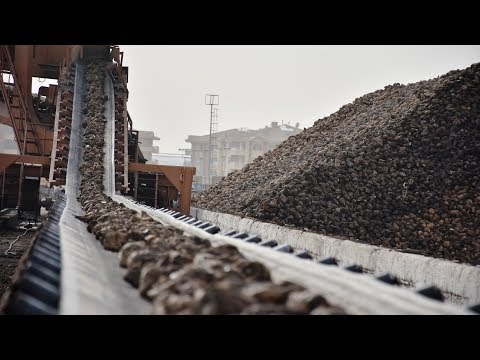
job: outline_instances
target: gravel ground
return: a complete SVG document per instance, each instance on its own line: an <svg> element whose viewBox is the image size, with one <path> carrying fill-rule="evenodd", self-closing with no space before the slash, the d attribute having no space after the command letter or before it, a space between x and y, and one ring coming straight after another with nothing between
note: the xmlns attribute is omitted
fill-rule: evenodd
<svg viewBox="0 0 480 360"><path fill-rule="evenodd" d="M24 235L25 230L14 230L0 229L0 299L3 294L11 285L13 275L14 275L21 258L30 245L33 240L33 232L29 231ZM16 254L9 253L7 256L5 254L10 244L19 236L20 236L19 240L12 246L11 251Z"/></svg>

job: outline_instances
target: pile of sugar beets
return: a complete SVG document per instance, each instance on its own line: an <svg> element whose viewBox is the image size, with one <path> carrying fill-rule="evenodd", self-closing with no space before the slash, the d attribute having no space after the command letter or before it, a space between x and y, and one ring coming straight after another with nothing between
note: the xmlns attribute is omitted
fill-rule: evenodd
<svg viewBox="0 0 480 360"><path fill-rule="evenodd" d="M330 116L317 120L312 127L295 136L290 137L274 149L224 178L215 186L197 195L192 204L197 207L302 229L365 243L476 265L480 263L480 63L461 70L455 70L434 79L405 85L395 84L356 99Z"/></svg>
<svg viewBox="0 0 480 360"><path fill-rule="evenodd" d="M79 200L86 213L79 218L88 224L87 229L95 235L106 250L119 251L120 266L128 268L124 279L139 289L141 295L153 302L153 313L158 314L344 314L343 310L328 303L322 296L312 293L301 286L290 282L272 283L269 270L260 263L247 260L235 247L229 245L213 246L208 241L188 235L174 228L162 225L143 213L139 214L114 201L103 193L104 158L105 102L108 98L104 94L104 87L106 63L100 60L93 60L87 65L83 117L84 158L80 170L82 176ZM122 83L114 82L115 91L124 91Z"/></svg>

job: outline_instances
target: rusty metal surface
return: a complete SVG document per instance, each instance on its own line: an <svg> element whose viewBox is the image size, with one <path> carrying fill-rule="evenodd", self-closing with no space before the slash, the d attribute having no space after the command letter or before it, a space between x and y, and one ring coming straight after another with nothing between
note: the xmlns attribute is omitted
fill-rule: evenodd
<svg viewBox="0 0 480 360"><path fill-rule="evenodd" d="M174 166L164 165L133 163L128 163L128 170L137 174L140 172L161 174L165 176L168 180L181 194L180 201L180 210L183 214L188 215L190 210L191 194L193 176L197 170L193 167ZM135 181L134 187L136 187L138 181Z"/></svg>
<svg viewBox="0 0 480 360"><path fill-rule="evenodd" d="M0 154L0 172L2 172L4 171L19 158L20 158L20 155Z"/></svg>
<svg viewBox="0 0 480 360"><path fill-rule="evenodd" d="M25 155L6 154L0 153L0 172L2 172L8 167L14 163L34 164L39 165L50 165L50 157L41 156Z"/></svg>
<svg viewBox="0 0 480 360"><path fill-rule="evenodd" d="M54 123L53 136L52 146L50 160L51 160L50 165L49 178L48 176L49 183L53 183L54 179L54 171L55 159L57 147L57 140L59 124L60 106L61 92L60 88L57 93L56 106L55 119Z"/></svg>
<svg viewBox="0 0 480 360"><path fill-rule="evenodd" d="M177 172L181 173L183 169L189 168L187 167L181 166L163 165L153 164L133 163L129 163L129 170L134 171L150 172L159 173L163 173L167 174L168 173L172 174ZM196 172L196 168L191 167L194 176Z"/></svg>

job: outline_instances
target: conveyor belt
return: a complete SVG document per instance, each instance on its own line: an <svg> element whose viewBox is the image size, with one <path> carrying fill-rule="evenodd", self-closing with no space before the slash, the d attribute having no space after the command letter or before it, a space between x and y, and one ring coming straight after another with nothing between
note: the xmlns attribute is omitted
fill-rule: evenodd
<svg viewBox="0 0 480 360"><path fill-rule="evenodd" d="M255 234L265 240L273 240L280 244L288 245L293 249L307 251L314 259L333 258L339 266L345 267L355 264L361 266L364 272L377 276L387 273L398 279L401 284L415 289L434 286L440 290L445 300L463 306L474 306L480 303L480 267L414 254L401 252L392 249L346 240L341 240L328 236L301 230L288 228L273 224L227 214L218 213L192 207L191 215L205 222L211 222L224 230L234 230L239 233L243 232Z"/></svg>
<svg viewBox="0 0 480 360"><path fill-rule="evenodd" d="M66 187L67 203L59 224L62 261L62 275L61 280L62 288L59 314L143 314L149 312L149 305L123 278L125 270L119 267L116 253L106 251L91 233L87 232L85 223L74 217L84 213L77 199L80 180L79 168L82 157L82 130L81 126L83 91L85 64L78 63L76 69L76 76L71 135ZM111 81L107 76L106 81L106 92L111 100L106 104L106 118L111 117L113 106L113 89L111 85Z"/></svg>
<svg viewBox="0 0 480 360"><path fill-rule="evenodd" d="M269 269L273 279L277 281L288 280L299 284L323 296L332 304L343 307L350 314L446 314L475 314L470 310L456 305L440 302L421 295L408 289L389 285L366 274L360 274L333 266L306 260L288 253L277 251L222 234L211 234L184 221L176 219L179 213L170 215L160 210L139 204L130 199L116 195L112 198L137 211L143 211L156 220L183 230L188 233L208 240L215 245L228 244L236 246L247 258L264 263Z"/></svg>
<svg viewBox="0 0 480 360"><path fill-rule="evenodd" d="M105 87L109 100L106 104L105 156L104 161L105 171L104 182L106 194L134 210L146 212L158 221L173 226L210 241L214 244L233 244L248 258L263 262L270 270L274 279L294 281L324 296L333 304L344 307L349 313L358 314L469 314L468 310L449 304L442 303L425 297L406 289L390 286L368 276L321 264L308 262L303 259L218 234L210 234L194 226L186 224L158 210L137 204L126 198L115 194L114 185L114 162L113 157L114 135L114 100L111 79L107 76ZM145 302L136 293L122 278L123 273L120 269L116 256L103 250L99 242L84 230L79 246L71 246L69 253L70 261L65 263L66 274L62 278L66 283L62 295L66 297L62 302L62 313L83 313L102 308L100 312L137 313ZM67 188L72 192L78 188L78 175L68 170L69 176L75 178L72 183L67 183ZM81 107L75 101L74 114L74 121L80 117ZM99 264L103 264L101 274L93 279L94 269ZM93 285L101 295L93 296L87 289ZM73 278L79 279L74 287L66 284ZM75 199L74 205L77 212L80 206ZM78 163L74 157L75 168L78 172ZM79 222L79 228L85 228L85 224ZM77 71L83 71L83 67L79 66ZM85 258L81 261L83 251ZM74 128L80 125L75 122ZM74 144L70 148L78 148Z"/></svg>
<svg viewBox="0 0 480 360"><path fill-rule="evenodd" d="M58 239L58 259L46 258L58 267L59 280L56 288L51 287L49 292L34 278L27 283L25 298L29 301L30 307L15 307L15 313L34 313L85 314L148 314L152 305L140 297L138 290L122 279L125 271L120 267L116 253L106 251L91 233L87 232L85 223L75 217L84 213L77 199L80 182L79 166L82 160L82 108L85 64L77 63L69 157L64 201L58 203L57 207L64 206L61 216L59 210L53 211L51 215L59 224L52 227ZM130 199L115 194L113 157L114 135L114 98L112 80L106 75L105 84L105 94L109 97L105 107L106 126L105 131L104 183L105 193L117 201L136 211L143 211L159 222L175 227L195 236L208 240L214 245L227 244L236 246L246 258L264 263L269 269L274 281L290 280L325 297L330 303L341 307L351 314L474 314L465 308L431 299L407 289L387 284L368 275L321 263L306 260L304 256L297 256L242 240L247 234L235 237L206 231L209 227L203 222L193 218L189 221L182 221L178 213L166 212L136 203ZM40 297L50 306L40 311L34 306Z"/></svg>

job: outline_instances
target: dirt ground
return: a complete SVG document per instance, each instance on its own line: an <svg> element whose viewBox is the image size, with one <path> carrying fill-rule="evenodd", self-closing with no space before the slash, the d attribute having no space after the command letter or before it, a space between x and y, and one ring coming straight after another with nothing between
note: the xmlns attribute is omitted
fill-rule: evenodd
<svg viewBox="0 0 480 360"><path fill-rule="evenodd" d="M20 260L22 256L27 249L31 242L36 231L32 230L28 231L25 235L21 236L18 240L12 247L10 251L16 254L9 253L7 256L5 253L11 244L18 236L23 234L26 230L16 230L0 228L0 299L11 284L11 281Z"/></svg>

